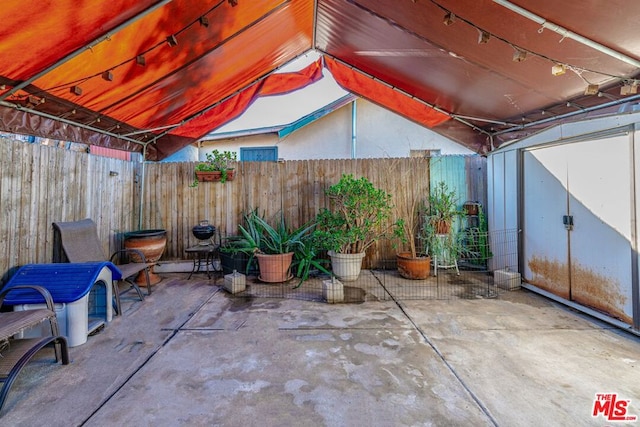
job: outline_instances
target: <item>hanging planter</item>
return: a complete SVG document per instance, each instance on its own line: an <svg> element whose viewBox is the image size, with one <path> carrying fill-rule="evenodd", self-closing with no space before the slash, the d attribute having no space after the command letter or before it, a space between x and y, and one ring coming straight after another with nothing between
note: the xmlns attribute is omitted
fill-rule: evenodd
<svg viewBox="0 0 640 427"><path fill-rule="evenodd" d="M212 152L206 154L207 161L199 163L195 168L195 179L191 186L192 187L196 187L199 182L219 182L224 183L227 181L232 181L235 177L235 169L231 167L236 160L237 156L236 152L213 150Z"/></svg>
<svg viewBox="0 0 640 427"><path fill-rule="evenodd" d="M198 182L214 182L219 181L221 180L222 172L220 171L200 171L196 170L195 172L196 178Z"/></svg>

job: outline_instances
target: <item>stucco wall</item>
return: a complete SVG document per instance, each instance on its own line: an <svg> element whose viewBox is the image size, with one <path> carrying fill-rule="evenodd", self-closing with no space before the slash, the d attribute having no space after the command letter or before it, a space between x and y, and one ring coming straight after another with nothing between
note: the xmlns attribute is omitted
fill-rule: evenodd
<svg viewBox="0 0 640 427"><path fill-rule="evenodd" d="M440 149L442 154L473 154L473 152L459 144L385 109L360 98L357 102L356 131L356 158L408 157L411 149ZM352 158L352 106L349 104L279 140L276 135L256 135L233 139L203 142L199 158L204 159L204 153L211 151L213 148L239 151L239 147L278 146L278 157L288 160Z"/></svg>

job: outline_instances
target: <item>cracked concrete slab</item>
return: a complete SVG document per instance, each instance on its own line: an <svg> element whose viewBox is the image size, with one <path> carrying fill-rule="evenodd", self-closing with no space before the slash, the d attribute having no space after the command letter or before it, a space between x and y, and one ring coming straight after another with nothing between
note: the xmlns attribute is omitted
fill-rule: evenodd
<svg viewBox="0 0 640 427"><path fill-rule="evenodd" d="M220 289L214 281L195 279L186 282L184 275L168 274L144 303L131 298L125 300L126 313L85 344L71 349L72 365L53 365L49 357L40 357L23 371L7 400L0 423L8 425L91 426L121 425L322 426L478 426L482 425L525 426L608 425L602 414L592 417L594 393L615 392L629 401L628 414L640 415L640 342L637 337L614 329L526 291L503 293L499 299L403 301L368 301L358 304L333 304L287 299L235 298Z"/></svg>

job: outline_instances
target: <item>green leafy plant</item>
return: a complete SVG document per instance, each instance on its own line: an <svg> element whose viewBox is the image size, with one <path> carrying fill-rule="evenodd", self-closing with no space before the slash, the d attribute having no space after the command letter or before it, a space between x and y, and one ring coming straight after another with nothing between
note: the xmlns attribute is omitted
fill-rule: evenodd
<svg viewBox="0 0 640 427"><path fill-rule="evenodd" d="M237 153L232 151L222 151L215 149L211 152L206 154L206 161L196 165L195 170L197 172L214 172L218 171L221 172L221 177L220 182L222 183L226 182L229 176L229 172L234 169L233 167L237 159ZM196 187L199 181L198 181L197 174L195 179L191 186Z"/></svg>
<svg viewBox="0 0 640 427"><path fill-rule="evenodd" d="M487 260L493 256L489 246L488 224L482 206L478 206L478 226L469 228L466 232L465 245L468 250L466 257L471 264L483 267L487 266Z"/></svg>
<svg viewBox="0 0 640 427"><path fill-rule="evenodd" d="M272 225L255 209L243 215L243 224L238 227L241 234L241 239L235 242L235 249L249 255L249 263L251 264L256 254L282 254L293 252L293 270L300 279L299 286L308 278L312 268L316 268L326 274L332 274L322 266L322 261L318 259L319 249L314 232L316 223L305 224L295 229L290 229L286 224L283 216L279 215Z"/></svg>
<svg viewBox="0 0 640 427"><path fill-rule="evenodd" d="M257 253L270 254L282 254L295 251L298 247L303 246L303 237L311 231L316 224L306 225L290 231L285 222L284 218L281 214L273 226L255 209L247 213L243 214L243 219L244 225L239 225L238 228L242 237L241 241L236 243L236 247L240 247L242 252L252 255Z"/></svg>
<svg viewBox="0 0 640 427"><path fill-rule="evenodd" d="M393 207L390 194L381 189L375 188L373 184L364 177L357 179L350 174L343 174L339 182L329 187L325 192L330 202L330 209L324 208L317 215L318 229L316 233L320 246L325 249L345 254L363 253L380 238L394 234L393 229L401 226L398 222L389 224Z"/></svg>
<svg viewBox="0 0 640 427"><path fill-rule="evenodd" d="M328 265L329 261L320 257L321 250L315 232L313 232L302 237L302 245L298 247L294 254L293 270L295 274L300 280L296 288L309 278L309 277L313 268L322 273L332 276L332 273L324 265Z"/></svg>
<svg viewBox="0 0 640 427"><path fill-rule="evenodd" d="M458 199L455 190L450 190L444 181L438 182L430 193L428 200L428 206L427 210L428 218L434 228L437 234L447 234L449 231L453 222L457 218L464 217L465 213L458 206Z"/></svg>

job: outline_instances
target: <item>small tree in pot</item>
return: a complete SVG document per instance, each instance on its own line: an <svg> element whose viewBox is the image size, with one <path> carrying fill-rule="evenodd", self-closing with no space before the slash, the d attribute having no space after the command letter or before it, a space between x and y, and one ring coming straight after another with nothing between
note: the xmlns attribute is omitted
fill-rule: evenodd
<svg viewBox="0 0 640 427"><path fill-rule="evenodd" d="M389 224L393 208L391 201L391 195L381 189L376 188L367 178L363 177L356 179L352 174L343 174L339 182L326 189L325 193L329 199L330 207L322 209L317 216L317 225L316 236L324 248L328 250L332 260L332 268L335 275L342 280L356 280L360 273L361 263L367 249L378 240L393 233L392 229L398 227L398 223Z"/></svg>

